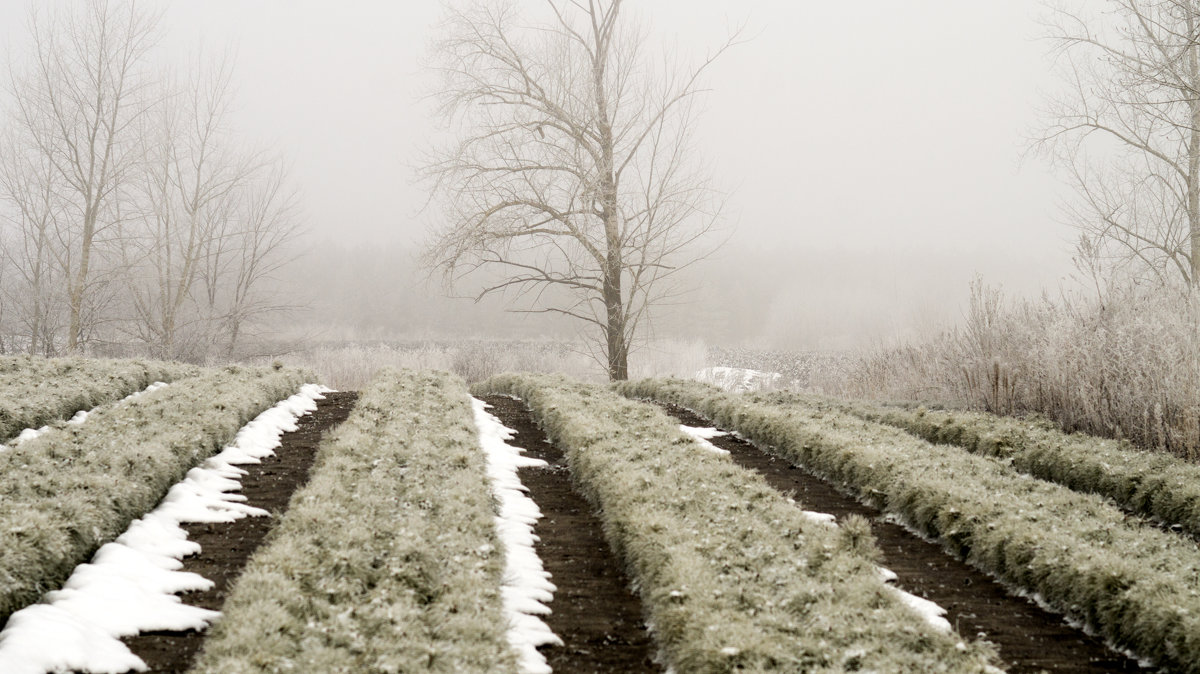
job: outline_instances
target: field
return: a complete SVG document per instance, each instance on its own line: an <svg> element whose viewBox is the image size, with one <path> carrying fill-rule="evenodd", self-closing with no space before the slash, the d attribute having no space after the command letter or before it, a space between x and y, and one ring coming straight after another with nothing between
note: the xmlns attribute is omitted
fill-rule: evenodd
<svg viewBox="0 0 1200 674"><path fill-rule="evenodd" d="M683 379L644 379L612 386L557 374L495 374L473 382L436 370L379 369L352 392L331 392L312 372L287 366L200 368L134 361L50 361L22 358L2 362L6 444L0 454L0 671L13 673L163 671L206 672L897 672L1171 671L1200 672L1200 475L1192 464L1111 441L1063 433L1046 422L883 406L781 391L735 392L736 372L707 373L727 388Z"/></svg>

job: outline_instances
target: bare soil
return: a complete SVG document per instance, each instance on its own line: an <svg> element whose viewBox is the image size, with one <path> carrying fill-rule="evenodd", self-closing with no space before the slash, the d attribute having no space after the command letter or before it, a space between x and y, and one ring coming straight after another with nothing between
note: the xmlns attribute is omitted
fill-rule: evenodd
<svg viewBox="0 0 1200 674"><path fill-rule="evenodd" d="M220 611L233 582L241 573L252 554L287 508L291 495L306 482L323 434L346 419L358 398L357 392L335 392L318 401L315 411L297 420L298 430L284 434L274 456L264 459L261 464L241 466L250 473L243 478L241 493L247 497L247 504L270 511L272 517L246 517L229 524L183 524L190 539L201 544L201 553L183 559L183 570L197 573L214 582L212 590L183 594L184 603ZM189 670L206 634L192 630L182 632L170 631L148 632L122 641L149 666L149 673L180 673Z"/></svg>
<svg viewBox="0 0 1200 674"><path fill-rule="evenodd" d="M875 509L865 505L816 476L731 434L711 439L712 444L729 451L735 463L761 473L773 487L793 497L802 508L841 517L856 514L868 519L883 555L883 565L897 574L896 587L942 605L949 621L963 637L984 639L995 645L1009 672L1141 672L1137 662L1107 647L1104 642L1066 624L1061 616L1047 612L1029 600L1013 595L999 582L950 555L939 545L916 536ZM684 408L664 403L663 407L684 425L710 428L714 424Z"/></svg>
<svg viewBox="0 0 1200 674"><path fill-rule="evenodd" d="M653 644L645 624L641 602L631 590L627 576L605 540L600 520L593 513L591 505L574 489L563 452L548 442L524 403L504 396L488 396L481 398L494 408L489 411L518 434L509 443L526 449L525 455L547 461L549 468L520 468L519 477L544 515L534 529L540 539L535 548L557 589L545 621L565 645L540 648L555 673L607 674L614 672L662 672L653 661Z"/></svg>

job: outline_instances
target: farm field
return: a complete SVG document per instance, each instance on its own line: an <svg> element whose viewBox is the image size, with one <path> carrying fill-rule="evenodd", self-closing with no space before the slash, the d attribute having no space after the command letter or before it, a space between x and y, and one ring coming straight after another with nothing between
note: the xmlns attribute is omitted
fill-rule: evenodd
<svg viewBox="0 0 1200 674"><path fill-rule="evenodd" d="M734 393L690 380L641 380L612 387L549 374L503 374L469 386L455 374L383 369L357 392L331 392L306 371L285 367L177 368L169 364L114 361L94 365L123 373L104 396L87 398L84 418L68 425L72 405L46 402L45 430L0 452L0 672L484 672L617 671L724 672L883 672L1200 671L1200 552L1190 526L1189 465L1022 421L872 406L785 393ZM86 362L67 368L26 358L30 386L62 391Z"/></svg>

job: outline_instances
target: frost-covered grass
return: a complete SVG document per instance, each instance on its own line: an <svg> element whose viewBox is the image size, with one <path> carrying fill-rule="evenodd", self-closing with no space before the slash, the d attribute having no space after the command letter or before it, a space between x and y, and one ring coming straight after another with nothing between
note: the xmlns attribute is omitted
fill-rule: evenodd
<svg viewBox="0 0 1200 674"><path fill-rule="evenodd" d="M85 424L53 429L21 445L19 451L0 452L0 624L13 612L37 600L47 591L58 588L77 565L87 560L100 546L116 538L135 519L149 511L188 470L223 447L247 421L300 387L304 376L300 371L232 367L187 378L119 405L95 410Z"/></svg>
<svg viewBox="0 0 1200 674"><path fill-rule="evenodd" d="M68 358L49 359L33 356L0 356L0 443L25 430L67 418L79 411L118 400L157 381L168 382L200 373L198 366L156 361Z"/></svg>
<svg viewBox="0 0 1200 674"><path fill-rule="evenodd" d="M42 603L33 604L13 614L0 634L0 670L8 674L39 674L64 671L109 672L144 671L147 664L129 650L119 638L157 630L203 630L220 613L182 603L179 593L213 588L213 582L197 574L180 570L185 556L200 552L200 545L189 540L181 523L229 523L246 516L268 516L269 512L246 504L238 492L244 471L237 465L258 463L280 445L282 433L297 429L296 418L317 408L316 399L322 398L320 386L308 384L294 395L268 409L239 430L232 444L187 473L187 477L171 487L165 499L151 512L136 521L114 541L103 545L88 563L77 566L62 589L47 593Z"/></svg>
<svg viewBox="0 0 1200 674"><path fill-rule="evenodd" d="M303 672L515 672L517 659L507 640L501 590L505 562L496 534L494 505L468 393L462 381L447 374L384 371L364 391L350 417L322 442L309 483L293 496L289 509L236 583L194 669L204 673Z"/></svg>
<svg viewBox="0 0 1200 674"><path fill-rule="evenodd" d="M781 671L885 671L958 672L987 670L991 659L985 647L963 644L957 635L932 628L885 584L876 566L877 551L865 520L853 517L837 529L813 520L754 473L736 466L728 457L702 450L655 406L625 400L603 387L548 375L502 375L475 387L477 391L517 395L527 402L553 441L564 449L576 484L599 511L609 543L623 560L644 603L665 660L677 672Z"/></svg>
<svg viewBox="0 0 1200 674"><path fill-rule="evenodd" d="M1088 625L1113 642L1171 671L1200 672L1200 549L1192 542L1131 519L1105 499L1024 475L998 461L943 445L934 445L892 427L871 422L828 408L793 404L785 406L769 404L769 397L731 395L697 383L658 379L621 385L625 395L654 398L686 406L832 479L901 517L921 532L937 538L974 565L1038 596L1048 605Z"/></svg>
<svg viewBox="0 0 1200 674"><path fill-rule="evenodd" d="M953 444L975 453L1001 459L1019 471L1081 491L1095 493L1107 497L1125 509L1180 528L1195 537L1200 537L1200 465L1166 454L1136 449L1126 442L1062 432L1056 425L1044 420L1023 420L979 412L906 409L788 394L773 394L770 400L784 404L796 402L812 407L844 410L867 420L885 423L905 430L932 443Z"/></svg>
<svg viewBox="0 0 1200 674"><path fill-rule="evenodd" d="M584 342L551 340L455 339L443 340L350 342L317 346L283 356L284 362L317 372L323 382L338 389L355 390L362 388L383 368L451 371L469 382L480 381L499 373L511 371L536 372L557 372L584 379L607 381L605 366L594 356L594 347ZM635 376L685 376L707 365L704 344L696 341L656 340L636 345L631 357L631 367Z"/></svg>

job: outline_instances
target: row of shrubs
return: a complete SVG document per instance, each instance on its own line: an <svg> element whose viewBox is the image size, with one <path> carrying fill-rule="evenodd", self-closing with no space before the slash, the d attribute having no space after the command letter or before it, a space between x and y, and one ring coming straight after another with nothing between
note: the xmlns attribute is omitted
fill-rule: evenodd
<svg viewBox="0 0 1200 674"><path fill-rule="evenodd" d="M1019 471L1081 491L1103 495L1130 512L1151 518L1200 538L1200 465L1168 454L1136 449L1128 442L1062 432L1054 423L1041 419L1024 420L979 412L908 409L855 402L851 403L794 394L772 394L771 401L785 404L800 403L811 407L844 410L865 419L895 426L933 443L952 444L978 454L1003 460Z"/></svg>
<svg viewBox="0 0 1200 674"><path fill-rule="evenodd" d="M387 370L377 375L364 391L349 418L322 442L309 483L293 496L287 512L252 559L225 603L224 616L207 640L194 671L212 674L266 672L516 672L517 659L507 640L501 593L504 555L496 534L492 494L465 384L449 374Z"/></svg>
<svg viewBox="0 0 1200 674"><path fill-rule="evenodd" d="M134 520L152 509L185 473L225 445L245 423L301 386L305 375L297 370L231 368L210 370L114 406L101 407L90 415L86 424L55 428L0 455L0 626L15 611L38 600L44 592L59 587L77 565L87 560L101 545L115 539Z"/></svg>
<svg viewBox="0 0 1200 674"><path fill-rule="evenodd" d="M552 375L501 375L476 386L476 392L514 395L526 401L551 439L564 450L575 482L600 513L608 541L625 564L645 606L664 661L676 672L778 671L872 671L973 672L990 671L995 659L988 646L964 643L956 634L938 631L912 612L884 582L876 566L878 552L865 520L853 517L835 528L815 522L759 476L736 465L727 457L702 450L655 406L623 399L606 388Z"/></svg>
<svg viewBox="0 0 1200 674"><path fill-rule="evenodd" d="M27 428L34 428L69 417L80 410L86 410L120 399L157 381L169 382L199 373L199 368L185 364L151 361L74 358L58 358L50 359L32 356L0 356L0 442L4 442Z"/></svg>
<svg viewBox="0 0 1200 674"><path fill-rule="evenodd" d="M619 389L627 395L652 398L686 406L819 473L902 518L917 530L941 541L972 564L1038 596L1051 607L1091 627L1113 643L1172 671L1200 672L1200 554L1195 543L1132 519L1098 495L1081 493L1019 473L1002 462L943 445L934 445L892 427L871 422L833 409L801 404L773 405L769 397L736 396L699 384L666 379L625 384Z"/></svg>

